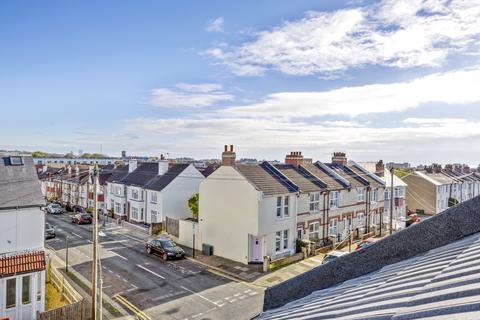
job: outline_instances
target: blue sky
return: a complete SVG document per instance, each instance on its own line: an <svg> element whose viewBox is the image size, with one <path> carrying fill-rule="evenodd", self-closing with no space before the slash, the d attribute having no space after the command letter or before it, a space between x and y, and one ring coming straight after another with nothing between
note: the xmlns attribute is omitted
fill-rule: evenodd
<svg viewBox="0 0 480 320"><path fill-rule="evenodd" d="M239 157L282 159L286 151L301 150L309 157L326 160L334 150L343 150L358 161L379 159L425 163L434 161L479 164L480 151L472 147L480 136L480 91L475 84L480 82L479 50L480 30L480 5L473 0L455 1L303 1L84 1L75 3L62 1L16 1L0 3L0 103L3 118L0 139L0 148L64 152L81 150L98 153L101 144L105 154L118 155L122 149L132 154L208 157L218 157L224 144L235 144Z"/></svg>

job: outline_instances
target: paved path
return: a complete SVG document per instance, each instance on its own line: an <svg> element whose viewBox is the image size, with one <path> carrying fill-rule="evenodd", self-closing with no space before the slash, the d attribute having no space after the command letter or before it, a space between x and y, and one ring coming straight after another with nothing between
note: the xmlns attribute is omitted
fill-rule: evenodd
<svg viewBox="0 0 480 320"><path fill-rule="evenodd" d="M250 284L234 281L211 272L205 267L187 259L164 262L159 257L145 254L144 240L127 233L121 227L108 223L105 228L100 228L104 236L99 237L101 262L101 275L103 279L103 292L114 299L132 314L144 319L249 319L261 312L263 301L263 290ZM47 246L56 251L61 258L65 260L65 237L69 236L69 265L89 280L91 276L92 247L91 243L92 225L79 226L71 223L71 213L61 215L48 215L47 220L56 227L57 238L46 241Z"/></svg>

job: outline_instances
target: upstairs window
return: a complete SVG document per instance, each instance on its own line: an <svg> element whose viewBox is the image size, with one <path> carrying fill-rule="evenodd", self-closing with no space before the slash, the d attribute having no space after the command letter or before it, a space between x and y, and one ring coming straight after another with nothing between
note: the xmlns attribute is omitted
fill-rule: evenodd
<svg viewBox="0 0 480 320"><path fill-rule="evenodd" d="M276 216L277 218L281 218L282 216L282 197L280 196L281 197L277 197L276 206Z"/></svg>
<svg viewBox="0 0 480 320"><path fill-rule="evenodd" d="M376 189L372 189L370 195L370 202L376 202L378 198L378 190Z"/></svg>
<svg viewBox="0 0 480 320"><path fill-rule="evenodd" d="M339 193L338 191L334 191L330 193L329 207L332 209L338 208L339 204Z"/></svg>
<svg viewBox="0 0 480 320"><path fill-rule="evenodd" d="M283 205L284 211L284 216L287 217L289 216L289 196L285 196L284 199L284 207Z"/></svg>
<svg viewBox="0 0 480 320"><path fill-rule="evenodd" d="M320 208L319 203L320 205L320 193L313 193L315 194L310 194L310 211L313 212L318 212Z"/></svg>
<svg viewBox="0 0 480 320"><path fill-rule="evenodd" d="M357 202L364 202L365 200L365 188L357 188Z"/></svg>
<svg viewBox="0 0 480 320"><path fill-rule="evenodd" d="M155 192L151 192L151 202L153 203L157 203L157 193Z"/></svg>
<svg viewBox="0 0 480 320"><path fill-rule="evenodd" d="M278 196L276 199L276 217L278 218L289 217L289 196Z"/></svg>
<svg viewBox="0 0 480 320"><path fill-rule="evenodd" d="M138 200L139 196L139 194L137 190L132 190L131 195L132 195L132 199Z"/></svg>
<svg viewBox="0 0 480 320"><path fill-rule="evenodd" d="M19 156L10 156L4 158L4 162L6 166L20 166L24 165L23 157Z"/></svg>

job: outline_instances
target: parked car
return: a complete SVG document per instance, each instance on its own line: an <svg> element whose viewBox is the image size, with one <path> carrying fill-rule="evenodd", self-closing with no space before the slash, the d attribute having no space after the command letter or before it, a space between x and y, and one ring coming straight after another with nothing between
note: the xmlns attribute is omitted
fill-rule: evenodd
<svg viewBox="0 0 480 320"><path fill-rule="evenodd" d="M56 203L50 203L46 208L47 212L51 214L61 214L65 212L64 208L62 208L60 204Z"/></svg>
<svg viewBox="0 0 480 320"><path fill-rule="evenodd" d="M348 254L348 252L338 251L331 251L333 252L329 252L324 258L322 262L322 264L325 264L336 259L341 256Z"/></svg>
<svg viewBox="0 0 480 320"><path fill-rule="evenodd" d="M72 217L72 223L83 224L91 224L92 222L92 217L87 213L78 213Z"/></svg>
<svg viewBox="0 0 480 320"><path fill-rule="evenodd" d="M45 226L45 239L49 239L57 237L56 236L55 229L50 223L46 223Z"/></svg>
<svg viewBox="0 0 480 320"><path fill-rule="evenodd" d="M149 254L153 253L157 253L161 256L163 260L167 260L170 258L184 258L186 252L171 240L167 238L158 238L148 241L146 244L146 250Z"/></svg>
<svg viewBox="0 0 480 320"><path fill-rule="evenodd" d="M368 238L368 239L362 241L358 244L357 245L355 249L357 251L362 249L378 241L377 240L377 239L372 238Z"/></svg>
<svg viewBox="0 0 480 320"><path fill-rule="evenodd" d="M73 205L71 208L71 210L75 213L85 213L85 209L82 206L78 205Z"/></svg>

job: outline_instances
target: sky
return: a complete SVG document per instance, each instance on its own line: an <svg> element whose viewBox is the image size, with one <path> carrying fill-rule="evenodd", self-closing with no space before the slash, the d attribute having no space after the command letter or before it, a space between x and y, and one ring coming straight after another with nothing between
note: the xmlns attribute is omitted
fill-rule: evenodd
<svg viewBox="0 0 480 320"><path fill-rule="evenodd" d="M476 0L292 1L185 1L20 1L0 1L0 108L1 112L0 149L37 150L62 153L81 150L119 156L122 149L131 155L153 155L167 154L171 157L219 158L224 144L234 144L238 158L281 159L291 151L302 151L306 157L326 161L334 151L346 151L349 158L359 161L384 160L417 164L459 162L477 166L480 162L480 3Z"/></svg>

